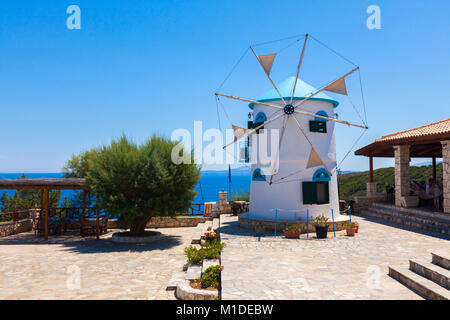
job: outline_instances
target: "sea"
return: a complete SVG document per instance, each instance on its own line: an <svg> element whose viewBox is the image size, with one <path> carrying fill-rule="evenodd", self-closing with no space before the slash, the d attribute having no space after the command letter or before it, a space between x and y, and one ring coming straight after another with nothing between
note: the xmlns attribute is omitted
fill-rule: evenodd
<svg viewBox="0 0 450 320"><path fill-rule="evenodd" d="M219 192L223 190L230 193L248 192L250 185L250 170L245 168L237 168L236 170L232 169L231 172L231 182L229 182L229 175L228 170L222 171L202 171L202 174L198 184L196 185L195 189L198 193L192 203L218 202L219 196ZM62 173L25 173L27 178L62 178ZM22 173L0 173L0 179L19 179L22 175ZM62 190L61 202L65 195L69 197L75 192L68 190ZM13 190L7 190L9 195L13 195L15 191ZM0 193L4 193L2 189Z"/></svg>

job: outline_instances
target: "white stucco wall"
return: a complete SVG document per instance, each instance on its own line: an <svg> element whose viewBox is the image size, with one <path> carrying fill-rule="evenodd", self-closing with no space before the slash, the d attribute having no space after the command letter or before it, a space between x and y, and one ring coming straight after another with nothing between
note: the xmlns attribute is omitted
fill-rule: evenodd
<svg viewBox="0 0 450 320"><path fill-rule="evenodd" d="M252 174L257 167L266 172L266 181L251 181L250 196L250 217L275 218L275 209L278 209L278 219L301 219L306 221L306 213L308 208L310 217L321 215L331 218L331 209L333 208L335 220L339 221L341 218L339 214L339 201L337 183L337 178L335 173L336 161L336 152L334 128L336 123L327 121L327 134L309 132L309 121L314 119L314 117L295 114L289 117L296 117L318 152L333 174L329 183L329 189L330 203L319 205L304 205L302 194L302 181L313 181L313 174L323 166L306 169L306 165L312 148L300 131L294 119L288 120L284 137L281 145L279 161L279 171L274 175L273 184L269 185L271 169L266 165L259 163L253 163L256 159L252 158ZM313 113L324 110L330 117L334 117L334 109L332 103L320 101L308 101L298 108ZM254 117L260 112L264 112L269 120L276 109L258 104L254 106ZM265 130L282 128L284 116L266 126ZM298 171L299 172L283 180L279 179ZM255 148L255 140L253 140L252 151L254 156ZM277 105L284 106L279 102L272 102ZM259 136L254 133L253 138ZM269 140L269 151L271 146Z"/></svg>

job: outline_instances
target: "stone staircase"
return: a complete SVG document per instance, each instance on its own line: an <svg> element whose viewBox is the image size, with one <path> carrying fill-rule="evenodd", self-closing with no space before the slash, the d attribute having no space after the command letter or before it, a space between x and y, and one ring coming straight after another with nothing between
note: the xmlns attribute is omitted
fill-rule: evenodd
<svg viewBox="0 0 450 320"><path fill-rule="evenodd" d="M367 216L388 221L414 229L437 233L447 236L450 236L450 214L423 209L398 207L388 203L374 203L366 209L361 210L357 215Z"/></svg>
<svg viewBox="0 0 450 320"><path fill-rule="evenodd" d="M211 228L211 231L217 232L219 228L219 218L214 218L213 220L209 220L204 222L205 223L198 223L197 228L191 241L192 244L201 244L201 241L204 237L204 233L208 232L208 228Z"/></svg>
<svg viewBox="0 0 450 320"><path fill-rule="evenodd" d="M435 300L450 300L450 251L443 253L432 252L432 262L424 260L414 259L409 259L409 267L403 267L389 266L389 275L426 299Z"/></svg>

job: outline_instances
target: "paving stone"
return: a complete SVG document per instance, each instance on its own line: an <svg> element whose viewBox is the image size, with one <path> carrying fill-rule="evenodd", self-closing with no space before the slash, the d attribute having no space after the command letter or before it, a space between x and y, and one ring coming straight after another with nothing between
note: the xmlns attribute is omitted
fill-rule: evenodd
<svg viewBox="0 0 450 320"><path fill-rule="evenodd" d="M140 245L115 243L110 241L112 232L102 236L99 242L91 237L82 238L76 232L55 236L50 236L48 242L44 242L42 237L37 237L32 233L24 233L11 236L0 239L0 299L165 299L176 299L173 291L165 291L169 281L175 272L179 272L186 261L183 248L187 247L196 231L196 227L183 227L181 228L163 228L157 229L166 236L158 242ZM68 286L79 270L80 286Z"/></svg>
<svg viewBox="0 0 450 320"><path fill-rule="evenodd" d="M326 240L319 240L310 235L309 240L303 233L299 240L285 239L281 236L265 235L259 242L255 235L238 226L236 217L221 215L221 239L226 245L221 256L221 263L224 267L222 274L222 299L395 299L421 299L421 297L395 280L388 276L388 265L403 264L413 257L430 259L430 253L449 246L448 240L430 235L402 229L360 217L351 217L360 224L359 233L354 237L346 237L344 232L336 232L336 239L331 232Z"/></svg>

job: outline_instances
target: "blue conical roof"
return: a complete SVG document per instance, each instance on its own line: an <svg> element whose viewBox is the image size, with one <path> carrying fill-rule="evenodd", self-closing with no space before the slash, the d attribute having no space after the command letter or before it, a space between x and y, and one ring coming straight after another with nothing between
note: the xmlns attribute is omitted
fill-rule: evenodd
<svg viewBox="0 0 450 320"><path fill-rule="evenodd" d="M294 95L294 100L302 100L309 96L312 93L318 89L299 79L297 80L296 89ZM291 95L295 80L295 76L291 76L276 86L285 100L290 100ZM257 99L258 102L278 101L281 100L279 95L276 90L273 88L268 91ZM308 100L324 101L332 103L336 107L338 106L339 102L322 92L321 92ZM248 105L252 110L253 108L254 102Z"/></svg>

